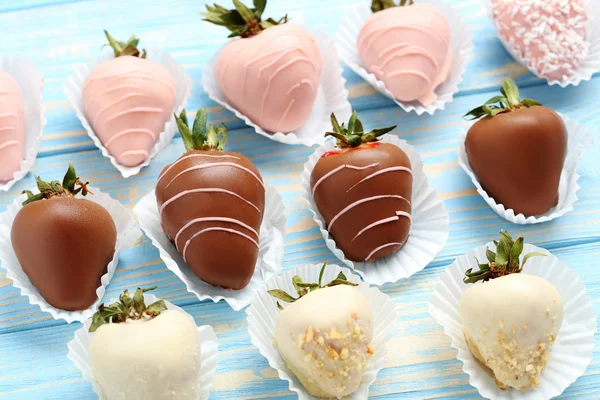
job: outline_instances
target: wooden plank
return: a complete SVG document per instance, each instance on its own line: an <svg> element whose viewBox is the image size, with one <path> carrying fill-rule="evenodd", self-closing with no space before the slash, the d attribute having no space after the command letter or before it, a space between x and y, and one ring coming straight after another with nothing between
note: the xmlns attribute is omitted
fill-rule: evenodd
<svg viewBox="0 0 600 400"><path fill-rule="evenodd" d="M411 280L383 286L382 290L392 296L399 313L397 327L385 349L390 356L386 366L371 389L371 399L428 399L433 398L456 399L479 398L475 389L468 384L468 376L462 372L462 364L455 359L455 352L450 346L450 341L428 313L428 299L443 267L428 268L428 274L418 274ZM11 360L10 365L0 369L0 396L7 395L11 400L56 398L65 399L95 399L88 383L84 381L72 363L66 359L67 350L66 345L80 325L72 324L17 332L0 335L0 360ZM224 303L214 304L204 302L183 307L195 318L198 325L213 324L221 342L215 386L211 399L294 398L287 388L287 383L278 379L275 371L270 368L267 362L251 344L246 329L245 312L233 313ZM600 311L599 289L600 271L590 254L600 254L600 242L555 250L554 254L577 271L588 285L588 292L592 296L595 310ZM564 394L564 398L590 399L600 397L600 383L597 378L600 368L600 336L597 335L593 361L585 375L576 381Z"/></svg>

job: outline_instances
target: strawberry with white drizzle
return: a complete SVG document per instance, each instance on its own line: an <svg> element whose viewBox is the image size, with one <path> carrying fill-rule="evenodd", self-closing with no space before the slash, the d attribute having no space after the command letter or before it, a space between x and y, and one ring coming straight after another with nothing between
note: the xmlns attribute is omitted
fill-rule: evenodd
<svg viewBox="0 0 600 400"><path fill-rule="evenodd" d="M411 226L412 169L408 156L398 146L378 142L378 137L394 129L396 126L365 132L355 111L348 123L348 127L339 124L334 115L331 116L333 131L325 134L336 138L338 149L324 154L317 162L311 174L311 191L318 209L326 221L328 230L346 257L353 261L370 261L393 254L403 247L407 240Z"/></svg>
<svg viewBox="0 0 600 400"><path fill-rule="evenodd" d="M9 73L0 71L0 161L0 182L9 181L13 179L13 174L20 170L21 164L24 158L24 142L25 138L24 123L24 107L22 94L18 83Z"/></svg>
<svg viewBox="0 0 600 400"><path fill-rule="evenodd" d="M528 66L539 75L553 81L560 81L568 78L574 74L589 51L589 45L587 36L590 0L492 0L494 18L498 32L505 42L527 62Z"/></svg>
<svg viewBox="0 0 600 400"><path fill-rule="evenodd" d="M163 230L181 253L184 260L199 278L212 285L241 290L248 284L254 272L259 250L259 232L265 204L265 186L259 172L249 159L238 153L222 151L225 144L227 131L225 126L207 126L207 113L202 109L197 112L192 131L189 127L185 110L176 119L187 152L161 172L156 185L156 196Z"/></svg>
<svg viewBox="0 0 600 400"><path fill-rule="evenodd" d="M137 166L148 159L150 150L156 142L171 114L176 100L176 85L168 70L159 63L146 59L146 52L138 50L137 45L140 40L133 35L126 43L117 41L105 31L109 44L114 50L115 58L102 62L93 69L87 78L82 90L82 100L84 112L95 133L108 151L119 164L129 167Z"/></svg>

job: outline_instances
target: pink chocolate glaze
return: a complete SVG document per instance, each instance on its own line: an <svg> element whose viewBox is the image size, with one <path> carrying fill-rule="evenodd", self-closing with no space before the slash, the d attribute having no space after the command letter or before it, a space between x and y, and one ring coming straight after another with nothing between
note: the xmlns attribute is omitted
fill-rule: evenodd
<svg viewBox="0 0 600 400"><path fill-rule="evenodd" d="M358 54L365 68L383 82L397 100L406 102L417 100L426 106L434 102L438 98L434 90L447 79L452 63L452 55L450 47L451 30L443 13L434 5L423 3L416 3L410 6L393 7L373 14L362 27L357 40Z"/></svg>
<svg viewBox="0 0 600 400"><path fill-rule="evenodd" d="M8 72L0 72L0 182L5 182L13 179L13 174L20 170L21 164L24 158L24 141L25 137L24 128L24 107L22 95L20 88L16 80Z"/></svg>
<svg viewBox="0 0 600 400"><path fill-rule="evenodd" d="M587 40L587 27L589 20L589 0L492 0L494 15L499 34L527 63L534 70L540 75L552 80L561 80L573 75L589 51L589 44Z"/></svg>
<svg viewBox="0 0 600 400"><path fill-rule="evenodd" d="M301 127L310 116L319 86L322 67L322 59L319 47L313 35L302 28L291 23L270 27L255 37L231 41L222 49L217 58L215 68L215 76L224 95L235 108L265 130L271 132L290 132Z"/></svg>
<svg viewBox="0 0 600 400"><path fill-rule="evenodd" d="M176 86L168 70L161 65L153 61L130 56L122 56L101 63L90 73L83 87L82 98L84 112L95 133L111 155L115 157L118 163L129 167L139 165L148 158L150 150L155 143L172 113L176 98Z"/></svg>

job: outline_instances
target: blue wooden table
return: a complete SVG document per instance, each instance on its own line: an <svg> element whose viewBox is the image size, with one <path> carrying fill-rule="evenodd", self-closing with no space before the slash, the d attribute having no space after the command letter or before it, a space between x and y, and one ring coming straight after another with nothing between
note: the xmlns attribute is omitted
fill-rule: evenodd
<svg viewBox="0 0 600 400"><path fill-rule="evenodd" d="M527 97L534 98L582 123L597 135L600 124L600 76L571 88L549 87L513 61L497 40L494 28L482 13L479 0L451 1L468 22L474 34L476 56L470 64L456 101L434 116L407 114L349 70L344 72L352 103L368 128L397 124L396 134L416 147L424 161L426 173L451 214L451 232L446 247L428 267L408 280L382 286L382 290L393 298L400 316L386 351L392 356L370 391L373 399L480 398L476 390L470 386L448 338L428 314L428 301L439 274L454 258L496 237L500 228L524 235L530 242L548 249L581 275L596 309L600 313L600 145L594 143L579 167L581 189L574 211L552 222L533 226L515 226L498 217L484 202L457 163L456 150L463 114L495 93L505 76L514 77ZM244 152L255 163L269 184L276 186L284 198L288 216L284 271L306 263L337 261L328 249L300 197L301 169L312 148L282 145L257 135L233 115L208 99L200 84L202 68L225 40L226 30L200 21L201 0L130 0L126 1L44 0L3 0L0 4L0 54L17 54L33 60L45 78L44 102L48 121L34 172L52 180L61 177L68 162L74 163L80 175L130 208L153 188L159 172L183 146L179 138L138 175L125 180L94 146L63 94L63 85L75 66L96 56L104 42L102 28L121 39L135 33L141 37L142 45L162 48L173 56L191 75L194 85L187 109L192 112L206 106L214 122L225 122L230 129L229 150ZM217 370L211 399L297 398L251 344L244 312L233 312L225 303L199 302L173 273L167 269L146 237L124 254L104 299L115 298L122 290L142 285L159 285L156 295L185 308L201 324L212 324L221 342ZM0 268L0 399L93 399L97 397L67 357L67 343L81 324L55 320L27 302ZM287 12L292 21L303 23L334 34L348 7L363 0L270 0L266 13L277 17ZM600 398L600 353L596 345L593 362L582 376L563 394L563 398L582 399ZM0 206L3 210L21 190L34 186L32 173L6 193L0 194Z"/></svg>

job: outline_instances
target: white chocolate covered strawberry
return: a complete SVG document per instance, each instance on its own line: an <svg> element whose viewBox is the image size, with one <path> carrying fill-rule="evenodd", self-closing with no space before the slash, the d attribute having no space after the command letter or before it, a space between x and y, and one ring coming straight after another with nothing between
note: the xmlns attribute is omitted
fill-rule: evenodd
<svg viewBox="0 0 600 400"><path fill-rule="evenodd" d="M540 383L540 378L549 359L551 348L559 332L563 317L563 302L558 290L549 282L539 277L520 273L528 258L535 256L544 256L544 253L527 253L520 264L519 258L523 250L523 237L519 237L515 242L506 231L501 231L501 242L497 242L496 251L487 250L488 263L480 264L480 270L473 273L470 269L466 273L465 283L474 283L480 280L485 282L471 287L462 295L460 307L465 338L472 353L478 360L492 371L497 385L502 389L513 388L523 391L538 387Z"/></svg>
<svg viewBox="0 0 600 400"><path fill-rule="evenodd" d="M323 398L340 398L352 394L362 384L364 371L368 361L375 350L371 344L373 336L373 317L367 300L341 272L335 280L326 285L305 283L298 275L292 279L299 297L295 298L281 290L272 290L268 293L281 300L292 303L281 312L277 320L275 330L275 340L277 349L289 368L296 376L311 395Z"/></svg>
<svg viewBox="0 0 600 400"><path fill-rule="evenodd" d="M168 310L162 299L146 307L143 292L154 289L138 289L132 299L126 290L120 297L120 301L107 306L101 305L98 312L94 315L90 331L92 335L89 347L89 355L92 372L102 392L101 398L107 400L198 400L200 396L200 346L195 325L183 312L176 310Z"/></svg>

